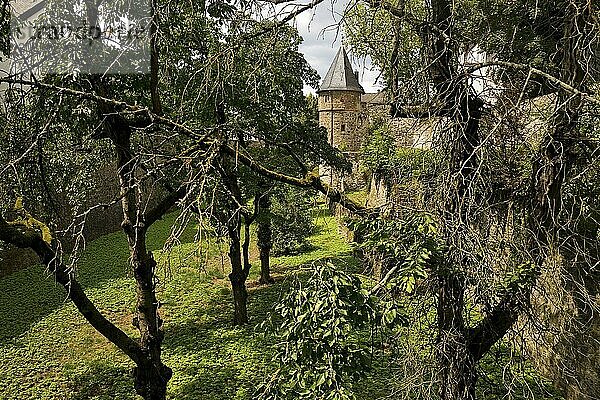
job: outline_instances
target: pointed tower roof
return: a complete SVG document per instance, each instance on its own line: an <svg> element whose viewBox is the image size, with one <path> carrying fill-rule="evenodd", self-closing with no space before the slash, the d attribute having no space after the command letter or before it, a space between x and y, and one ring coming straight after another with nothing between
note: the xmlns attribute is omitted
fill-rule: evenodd
<svg viewBox="0 0 600 400"><path fill-rule="evenodd" d="M338 51L318 91L319 92L334 90L345 91L356 91L362 93L365 91L359 83L356 75L355 75L344 47L342 46Z"/></svg>

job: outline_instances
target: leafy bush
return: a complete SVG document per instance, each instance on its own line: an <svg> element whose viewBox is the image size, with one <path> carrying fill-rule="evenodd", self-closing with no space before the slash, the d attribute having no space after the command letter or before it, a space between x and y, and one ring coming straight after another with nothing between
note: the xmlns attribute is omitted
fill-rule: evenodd
<svg viewBox="0 0 600 400"><path fill-rule="evenodd" d="M291 188L281 188L274 193L271 199L271 214L273 247L274 253L278 255L289 254L303 250L308 244L307 240L310 235L314 233L315 226L312 218L313 198L304 191L299 189Z"/></svg>
<svg viewBox="0 0 600 400"><path fill-rule="evenodd" d="M435 151L409 147L399 147L388 125L381 123L370 128L361 151L361 172L367 176L374 174L384 178L391 183L397 184L407 179L411 180L415 178L425 178L430 174L433 167L443 161L435 158L439 156Z"/></svg>
<svg viewBox="0 0 600 400"><path fill-rule="evenodd" d="M366 252L379 256L383 263L387 274L380 284L385 283L388 289L397 288L408 295L413 293L417 282L428 277L428 270L436 267L442 256L445 245L438 232L437 224L430 214L414 212L407 215L402 219L380 218L350 221L350 228L360 233L362 240L358 246Z"/></svg>
<svg viewBox="0 0 600 400"><path fill-rule="evenodd" d="M267 400L284 399L337 400L353 399L352 384L364 376L370 370L370 337L367 333L384 322L398 325L404 321L403 315L396 309L387 308L385 312L377 311L381 305L378 300L362 287L360 280L356 277L337 270L331 263L315 267L306 285L297 278L290 290L264 324L276 332L278 368L270 379L259 388L259 399Z"/></svg>
<svg viewBox="0 0 600 400"><path fill-rule="evenodd" d="M383 124L378 127L372 127L368 133L365 143L362 149L361 162L361 170L379 174L384 174L392 168L396 162L396 151L397 147L394 139L389 130L389 126Z"/></svg>

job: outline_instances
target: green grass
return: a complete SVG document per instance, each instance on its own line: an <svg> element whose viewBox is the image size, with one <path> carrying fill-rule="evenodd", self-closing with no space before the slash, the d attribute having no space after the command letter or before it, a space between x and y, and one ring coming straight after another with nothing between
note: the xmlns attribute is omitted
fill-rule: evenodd
<svg viewBox="0 0 600 400"><path fill-rule="evenodd" d="M262 322L286 289L289 274L301 272L311 263L329 260L350 272L362 272L335 219L320 209L315 212L316 232L310 237L308 250L297 255L272 258L273 272L277 284L265 287L256 285L259 269L254 267L248 280L250 325L241 329L231 325L232 309L225 244L212 240L195 243L193 229L186 230L181 238L181 243L166 255L159 252L168 236L177 215L170 215L155 225L149 235L149 247L155 251L161 267L158 297L162 303L161 312L165 320L164 362L174 370L168 389L169 399L240 400L252 399L254 390L274 368L272 343L253 327ZM130 374L133 364L84 320L71 303L65 301L65 294L39 266L34 266L0 279L0 400L72 399L136 399ZM130 335L137 334L131 323L135 301L133 280L128 272L128 254L126 241L119 232L91 242L82 256L77 273L89 296L104 314ZM395 357L375 357L373 367L367 378L354 385L358 400L384 398L407 390L398 386L404 363L401 353ZM251 256L254 265L258 264L256 247L253 242ZM503 398L499 392L495 398Z"/></svg>
<svg viewBox="0 0 600 400"><path fill-rule="evenodd" d="M254 328L266 315L281 294L285 275L315 261L328 259L355 266L351 248L338 232L338 225L333 218L322 213L316 217L317 231L310 239L310 250L298 255L272 258L273 274L279 283L268 287L257 287L258 268L253 268L248 284L250 292L249 305L251 324L243 329L231 326L232 309L229 285L227 259L221 257L219 243L204 243L201 247L194 243L192 230L185 231L181 242L168 256L157 256L163 266L159 294L162 303L161 312L165 319L164 362L175 370L169 385L169 397L173 399L250 399L255 388L263 379L272 362L272 348ZM33 266L0 280L0 399L135 399L131 374L132 363L83 319L72 304L65 301L65 293L40 266ZM128 333L135 336L136 332L131 323L134 300L133 279L129 276L127 244L122 234L116 232L89 243L80 260L77 273L89 296L103 313ZM168 236L175 216L171 215L155 225L149 235L149 247L158 251ZM252 255L257 265L255 248Z"/></svg>

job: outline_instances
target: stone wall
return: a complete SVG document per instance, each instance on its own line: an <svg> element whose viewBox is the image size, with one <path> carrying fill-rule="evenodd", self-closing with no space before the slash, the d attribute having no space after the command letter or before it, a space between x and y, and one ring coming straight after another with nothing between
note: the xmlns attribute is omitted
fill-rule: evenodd
<svg viewBox="0 0 600 400"><path fill-rule="evenodd" d="M600 281L596 266L588 264L590 260L599 260L599 254L592 254L594 246L588 246L587 252L588 259L579 264L567 265L559 259L546 264L531 297L531 308L528 312L529 320L523 319L516 328L518 342L522 345L522 351L536 367L540 374L552 381L555 386L563 392L566 400L600 400ZM417 179L401 184L390 183L381 178L374 176L371 182L368 203L371 207L387 204L393 209L395 214L401 217L402 209L426 209L424 187ZM504 244L511 240L511 235L505 233L506 237L494 237L494 232L501 233L518 223L511 214L506 221L508 226L501 230L490 227L491 241ZM381 273L386 267L378 264L376 255L369 255L374 273ZM503 262L501 253L496 252L499 265ZM508 259L505 263L515 262Z"/></svg>
<svg viewBox="0 0 600 400"><path fill-rule="evenodd" d="M105 209L101 208L92 210L88 215L83 233L86 240L92 240L102 236L119 230L123 218L120 202ZM96 185L84 208L103 203L107 203L116 198L119 191L114 166L107 166L96 171L94 179ZM38 258L33 251L26 249L20 249L9 246L0 251L0 278L16 271L38 263ZM55 199L61 215L58 216L58 230L66 229L71 224L73 211L66 198ZM64 250L68 252L73 246L71 234L65 234L60 239Z"/></svg>
<svg viewBox="0 0 600 400"><path fill-rule="evenodd" d="M326 128L329 134L329 142L335 147L346 152L359 152L362 146L363 135L359 133L364 121L361 117L361 105L359 92L345 91L331 91L319 95L318 105L319 113L319 121L320 125Z"/></svg>
<svg viewBox="0 0 600 400"><path fill-rule="evenodd" d="M529 353L537 368L563 391L566 400L595 400L600 398L600 317L599 313L600 305L600 283L596 277L588 283L573 273L577 268L563 265L558 261L546 267L544 273L539 279L539 288L532 298L534 317L538 321L537 329L526 329L524 350ZM594 276L586 266L586 276Z"/></svg>

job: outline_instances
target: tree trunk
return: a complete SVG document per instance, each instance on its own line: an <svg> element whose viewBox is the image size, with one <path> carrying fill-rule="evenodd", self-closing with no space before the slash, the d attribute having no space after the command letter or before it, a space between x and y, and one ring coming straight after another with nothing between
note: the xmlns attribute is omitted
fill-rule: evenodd
<svg viewBox="0 0 600 400"><path fill-rule="evenodd" d="M155 277L156 263L152 254L146 250L145 239L147 233L138 231L137 238L132 247L134 275L136 282L136 316L134 322L141 333L140 344L147 357L142 364L137 366L134 371L136 392L145 399L160 400L165 399L167 384L172 375L172 370L161 362L161 346L164 336L162 326L163 322L159 315L159 303L155 294Z"/></svg>
<svg viewBox="0 0 600 400"><path fill-rule="evenodd" d="M247 305L247 299L248 295L245 283L247 277L244 270L241 248L240 232L241 224L239 213L235 214L228 223L228 231L230 243L229 254L232 270L229 277L232 287L234 306L234 317L233 321L234 325L243 325L248 322Z"/></svg>
<svg viewBox="0 0 600 400"><path fill-rule="evenodd" d="M475 386L477 379L474 359L469 349L467 332L463 318L464 298L464 283L455 272L450 272L446 275L442 273L439 280L437 312L438 328L438 339L436 355L440 369L440 399L445 400L475 400Z"/></svg>
<svg viewBox="0 0 600 400"><path fill-rule="evenodd" d="M275 282L270 273L270 252L272 247L270 242L271 234L271 230L270 223L265 223L259 224L259 237L263 235L263 242L259 244L260 254L260 264L261 268L260 273L259 284L263 285L267 284L271 284Z"/></svg>
<svg viewBox="0 0 600 400"><path fill-rule="evenodd" d="M272 234L270 210L270 201L269 194L266 192L260 200L260 205L261 215L258 222L257 243L260 253L260 261L261 269L259 281L259 284L270 284L274 283L274 279L270 276L270 254L272 247Z"/></svg>
<svg viewBox="0 0 600 400"><path fill-rule="evenodd" d="M464 268L468 261L454 249L462 249L460 242L464 236L462 232L469 223L468 211L464 201L474 180L474 173L477 168L477 158L474 153L479 143L479 125L483 104L476 96L466 82L453 79L456 71L455 50L446 38L452 36L452 16L451 2L447 0L432 0L433 23L437 30L429 32L432 62L430 69L435 88L446 109L454 116L454 126L450 140L451 147L450 152L449 190L447 200L441 206L441 214L444 221L444 235L450 249L446 256L445 265L438 266L437 335L436 357L439 367L439 395L442 400L474 400L477 379L475 358L469 346L469 331L464 320L464 309L465 283Z"/></svg>
<svg viewBox="0 0 600 400"><path fill-rule="evenodd" d="M530 223L532 231L536 233L532 249L536 263L541 264L544 260L544 255L539 253L539 244L547 245L557 241L557 221L562 205L562 188L577 156L573 151L579 135L578 131L579 115L582 104L581 97L564 91L560 89L557 96L552 131L550 135L545 136L540 147L540 158L533 164L532 179L532 190L534 194ZM560 65L560 80L581 91L586 72L582 63L594 56L585 45L585 35L592 32L585 32L590 29L590 11L587 0L576 0L569 4L565 18L560 50L562 57Z"/></svg>
<svg viewBox="0 0 600 400"><path fill-rule="evenodd" d="M245 283L251 267L249 259L250 227L251 219L248 215L244 215L245 236L243 246L241 242L241 223L243 211L241 209L242 196L238 181L237 175L233 172L229 161L226 155L222 154L221 161L218 166L221 176L223 185L227 188L227 194L234 202L227 201L229 212L222 215L227 219L222 221L226 225L230 243L229 252L229 256L231 264L231 272L229 276L232 288L234 307L234 314L233 325L243 325L248 322L247 303L247 299L248 295Z"/></svg>
<svg viewBox="0 0 600 400"><path fill-rule="evenodd" d="M140 331L140 344L144 357L138 362L134 372L135 386L136 392L146 400L162 400L166 398L166 392L167 384L172 375L172 370L161 362L161 346L164 336L162 325L162 320L159 316L159 303L156 297L156 283L155 278L156 262L146 246L147 226L139 207L141 200L140 186L136 184L134 158L131 151L131 131L126 121L120 116L113 115L106 119L117 157L117 171L120 182L122 199L123 217L122 228L127 237L130 254L130 259L136 284L136 313L132 324Z"/></svg>
<svg viewBox="0 0 600 400"><path fill-rule="evenodd" d="M438 271L439 282L437 311L438 333L437 359L440 366L440 397L444 400L474 400L477 379L476 368L476 358L471 350L469 330L464 320L464 307L465 283L464 268L468 262L463 255L452 252L448 254L446 262L450 263ZM451 89L458 109L455 132L457 136L452 138L451 161L451 174L452 190L444 207L444 212L447 216L445 235L445 241L453 248L461 248L460 241L464 237L463 230L469 223L468 209L464 204L464 198L469 195L469 188L473 183L477 166L476 148L479 143L479 124L482 112L483 102L472 95L468 86L458 85Z"/></svg>
<svg viewBox="0 0 600 400"><path fill-rule="evenodd" d="M241 326L248 323L247 302L247 298L248 296L244 278L239 278L239 275L234 272L232 272L229 276L232 285L232 289L234 302L234 317L233 324L237 326Z"/></svg>

